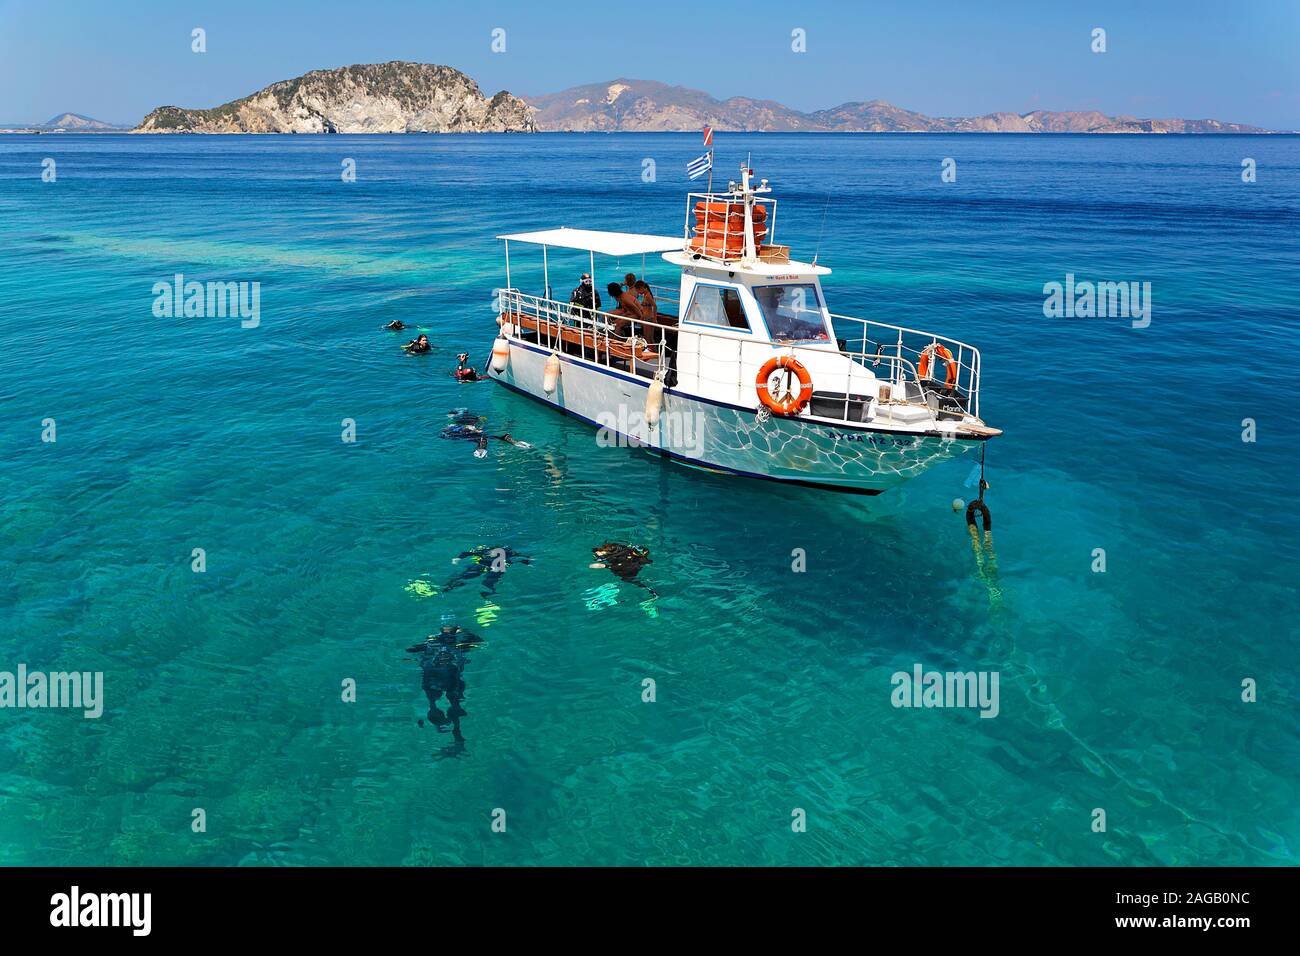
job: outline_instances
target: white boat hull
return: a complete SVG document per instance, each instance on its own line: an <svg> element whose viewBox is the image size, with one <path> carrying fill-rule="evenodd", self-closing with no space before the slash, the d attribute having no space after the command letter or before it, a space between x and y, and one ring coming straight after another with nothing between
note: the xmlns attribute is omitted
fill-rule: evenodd
<svg viewBox="0 0 1300 956"><path fill-rule="evenodd" d="M740 475L866 494L879 494L941 462L968 452L982 441L978 438L909 432L860 424L836 424L804 418L773 416L760 423L756 407L743 408L702 399L665 388L659 420L653 427L645 421L645 406L651 380L560 354L561 370L554 392L547 394L543 387L545 363L551 352L532 344L511 339L509 361L503 372L489 371L490 378L598 427L597 441L650 449L690 465Z"/></svg>

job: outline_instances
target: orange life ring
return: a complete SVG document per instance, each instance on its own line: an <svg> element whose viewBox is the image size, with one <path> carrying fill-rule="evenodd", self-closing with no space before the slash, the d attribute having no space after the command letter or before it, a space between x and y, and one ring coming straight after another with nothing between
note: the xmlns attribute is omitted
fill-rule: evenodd
<svg viewBox="0 0 1300 956"><path fill-rule="evenodd" d="M928 346L922 351L918 366L918 375L923 380L927 378L930 367L930 356L933 351L938 357L946 362L946 387L953 387L957 380L959 368L950 350L940 344Z"/></svg>
<svg viewBox="0 0 1300 956"><path fill-rule="evenodd" d="M794 356L784 355L771 358L761 368L756 379L756 387L759 398L763 405L775 414L788 415L796 413L804 408L812 397L813 389L811 378L806 368ZM797 377L800 384L799 394L788 392L783 399L778 400L771 393L768 386L769 377L779 368L787 369Z"/></svg>

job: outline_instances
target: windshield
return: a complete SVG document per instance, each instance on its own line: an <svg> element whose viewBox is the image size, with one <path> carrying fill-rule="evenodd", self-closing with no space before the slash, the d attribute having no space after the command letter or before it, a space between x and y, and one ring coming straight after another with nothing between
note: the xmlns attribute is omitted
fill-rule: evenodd
<svg viewBox="0 0 1300 956"><path fill-rule="evenodd" d="M759 305L772 338L779 341L829 340L822 304L815 283L755 287L752 291Z"/></svg>

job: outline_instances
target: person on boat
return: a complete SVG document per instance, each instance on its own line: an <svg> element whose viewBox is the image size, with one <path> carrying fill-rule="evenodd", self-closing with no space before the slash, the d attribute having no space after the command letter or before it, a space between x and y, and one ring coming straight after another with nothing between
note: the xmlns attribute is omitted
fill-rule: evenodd
<svg viewBox="0 0 1300 956"><path fill-rule="evenodd" d="M633 287L635 293L642 312L642 321L648 323L655 323L659 321L657 309L657 302L649 285L643 280L637 280ZM656 325L646 325L642 336L649 342L658 341L662 332Z"/></svg>
<svg viewBox="0 0 1300 956"><path fill-rule="evenodd" d="M617 317L615 324L615 333L621 337L626 338L636 331L635 323L642 320L642 311L640 305L637 301L634 291L625 291L616 281L608 284L607 290L612 299L618 303L617 307L612 310L611 314Z"/></svg>
<svg viewBox="0 0 1300 956"><path fill-rule="evenodd" d="M402 347L409 354L427 354L432 350L427 335L421 334L416 338Z"/></svg>
<svg viewBox="0 0 1300 956"><path fill-rule="evenodd" d="M630 273L625 274L623 286L626 291L631 292L635 295L635 288L638 281L634 273L628 272Z"/></svg>
<svg viewBox="0 0 1300 956"><path fill-rule="evenodd" d="M467 652L483 643L479 637L456 624L452 615L444 615L439 632L429 636L420 644L407 648L407 653L415 654L422 673L421 687L429 705L427 719L441 731L451 730L458 744L464 741L460 733L459 718L467 715L462 706L465 691L464 670L468 660ZM445 693L448 704L448 712L444 713L437 703Z"/></svg>
<svg viewBox="0 0 1300 956"><path fill-rule="evenodd" d="M659 597L652 587L637 579L641 569L646 565L652 563L646 548L621 543L607 542L591 550L596 560L590 567L608 569L623 581L642 587L650 593L652 597Z"/></svg>
<svg viewBox="0 0 1300 956"><path fill-rule="evenodd" d="M501 578L512 564L532 564L532 558L507 547L494 547L483 545L462 553L452 560L454 565L465 561L466 565L457 576L451 579L442 589L443 593L480 579L480 595L485 598L492 597Z"/></svg>
<svg viewBox="0 0 1300 956"><path fill-rule="evenodd" d="M453 373L453 377L459 382L466 383L470 383L478 381L480 377L476 370L468 364L469 355L466 351L457 355L458 365L456 369Z"/></svg>
<svg viewBox="0 0 1300 956"><path fill-rule="evenodd" d="M406 329L406 327L402 321L395 319L384 327L385 330L394 331L402 331Z"/></svg>
<svg viewBox="0 0 1300 956"><path fill-rule="evenodd" d="M582 273L579 285L573 291L569 300L571 305L577 307L578 314L583 317L588 317L591 310L601 308L602 304L601 298L594 288L591 275Z"/></svg>

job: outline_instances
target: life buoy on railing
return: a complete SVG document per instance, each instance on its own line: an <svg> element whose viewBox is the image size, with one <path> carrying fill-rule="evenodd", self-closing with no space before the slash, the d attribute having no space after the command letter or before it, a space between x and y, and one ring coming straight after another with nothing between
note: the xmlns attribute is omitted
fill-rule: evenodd
<svg viewBox="0 0 1300 956"><path fill-rule="evenodd" d="M956 384L959 368L950 350L945 346L935 343L925 348L921 353L918 365L918 375L923 380L928 377L930 366L931 354L937 354L938 358L946 362L946 386L951 387Z"/></svg>
<svg viewBox="0 0 1300 956"><path fill-rule="evenodd" d="M788 415L796 413L804 408L812 397L813 389L810 375L805 367L793 356L784 355L771 358L761 368L756 379L756 387L759 399L763 405L775 414ZM797 378L800 386L797 393L789 387L789 376L783 397L779 399L772 394L769 384L770 376L779 369L784 369Z"/></svg>

